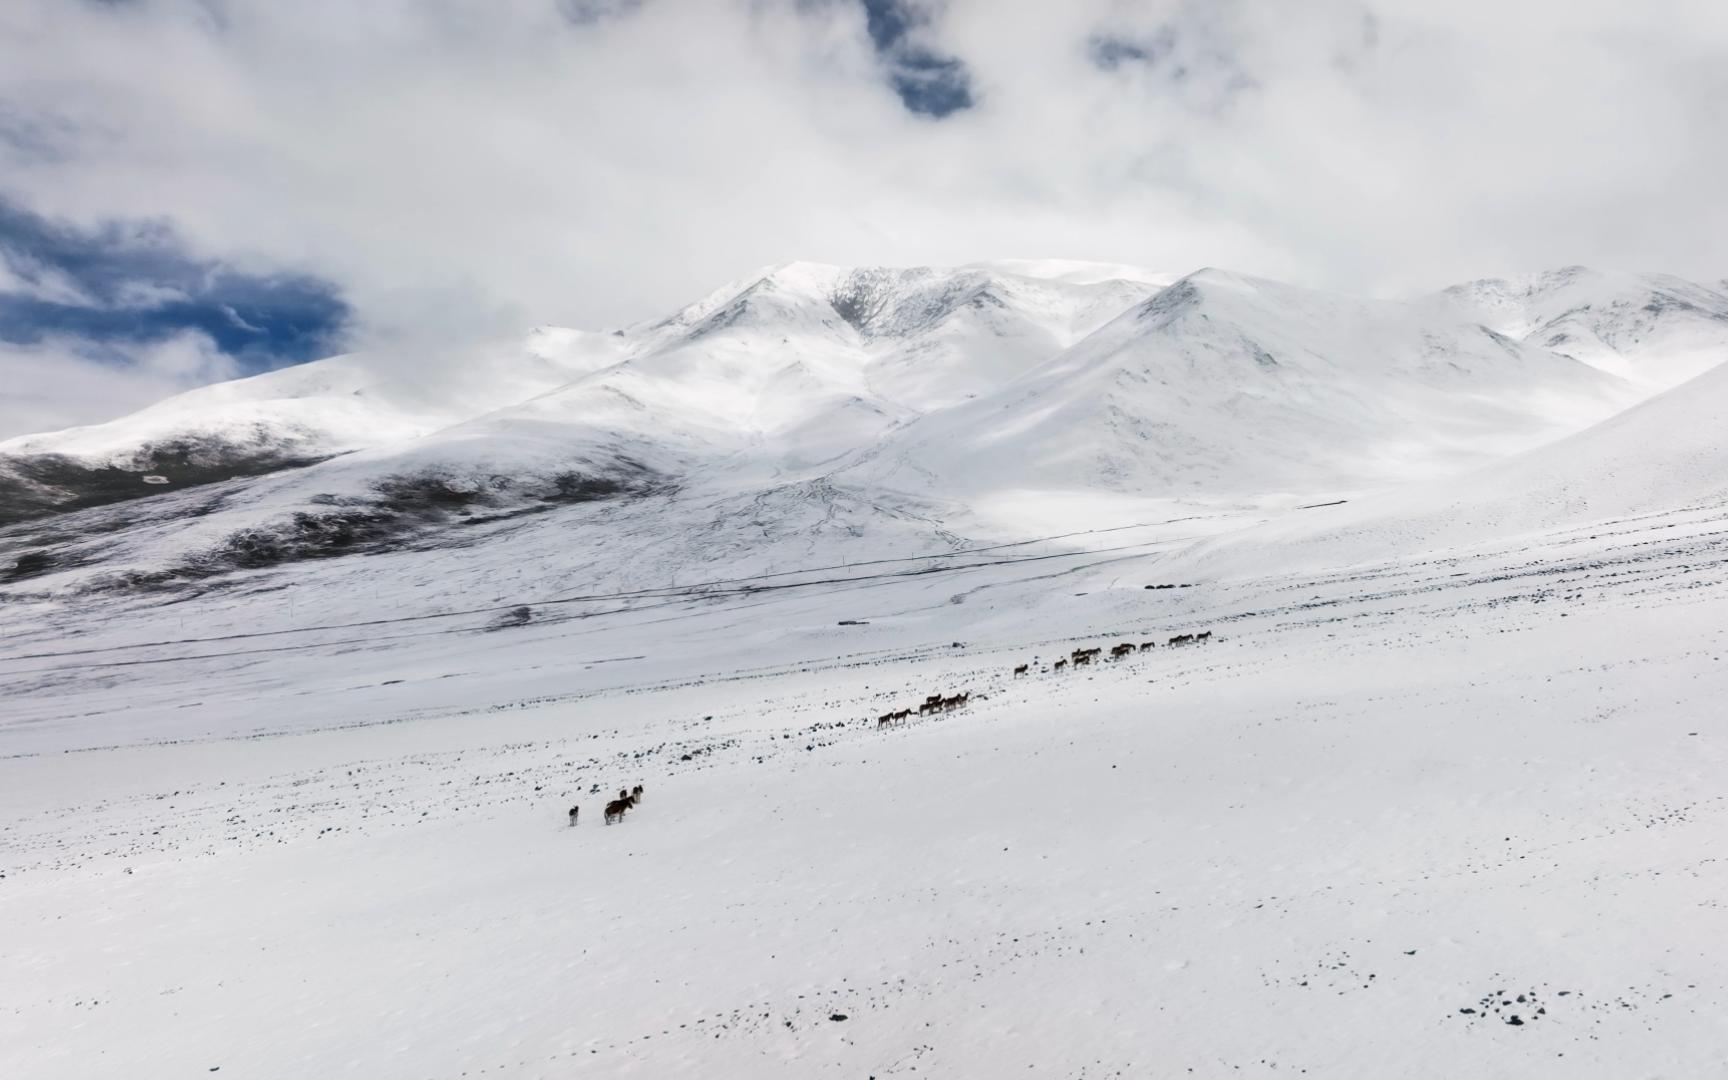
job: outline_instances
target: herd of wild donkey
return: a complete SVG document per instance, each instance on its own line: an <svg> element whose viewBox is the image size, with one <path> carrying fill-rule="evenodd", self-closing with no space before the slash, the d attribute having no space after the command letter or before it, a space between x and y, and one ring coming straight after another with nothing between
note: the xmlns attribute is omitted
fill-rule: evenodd
<svg viewBox="0 0 1728 1080"><path fill-rule="evenodd" d="M972 694L968 691L960 694L947 696L939 693L929 695L915 712L920 716L949 711L963 707L969 703ZM882 728L906 720L913 714L913 709L907 708L881 715L877 720L877 727Z"/></svg>
<svg viewBox="0 0 1728 1080"><path fill-rule="evenodd" d="M939 693L928 695L915 711L920 717L954 710L966 706L971 700L971 691L950 695ZM627 811L638 805L644 797L644 786L639 784L628 790L620 790L618 798L608 802L604 810L604 824L622 822ZM1056 674L1089 665L1104 652L1102 646L1074 649L1068 658L1058 659L1045 671ZM1119 643L1109 650L1111 660L1119 660L1137 652L1144 652L1156 648L1156 642L1146 641L1136 645L1130 642ZM1166 648L1209 643L1213 636L1211 630L1196 634L1180 634L1169 638ZM880 715L876 721L877 728L884 728L909 719L915 712L910 707ZM1015 678L1029 674L1031 663L1022 663L1011 669ZM568 812L569 824L573 827L577 825L580 807L572 806Z"/></svg>
<svg viewBox="0 0 1728 1080"><path fill-rule="evenodd" d="M1067 659L1057 659L1048 670L1056 674L1062 674L1071 669L1089 665L1102 653L1102 646L1082 649L1075 649ZM1110 649L1111 660L1120 660L1129 655L1154 649L1157 643L1153 641L1144 641L1137 646L1131 642L1119 643ZM1181 634L1171 637L1165 647L1179 647L1198 644L1208 644L1212 639L1212 630L1196 634ZM1020 664L1013 669L1014 678L1029 674L1030 664Z"/></svg>
<svg viewBox="0 0 1728 1080"><path fill-rule="evenodd" d="M970 701L970 691L956 695L930 694L915 712L920 716L944 712L965 706ZM1056 660L1046 671L1060 675L1078 667L1090 665L1094 659L1103 653L1103 647L1076 648L1068 658ZM1154 649L1158 643L1146 640L1138 645L1130 642L1120 643L1112 647L1109 654L1112 660L1119 660L1129 655ZM1166 648L1210 643L1213 637L1212 630L1196 634L1190 633L1175 635L1168 640ZM877 728L885 728L909 719L915 710L906 708L883 714L876 719ZM1031 669L1030 662L1014 666L1012 673L1015 678L1027 675Z"/></svg>
<svg viewBox="0 0 1728 1080"><path fill-rule="evenodd" d="M628 790L620 789L618 798L607 803L604 809L604 825L622 821L627 811L633 808L643 800L645 790L644 785L639 784ZM569 824L573 827L578 824L580 805L573 805L568 812Z"/></svg>

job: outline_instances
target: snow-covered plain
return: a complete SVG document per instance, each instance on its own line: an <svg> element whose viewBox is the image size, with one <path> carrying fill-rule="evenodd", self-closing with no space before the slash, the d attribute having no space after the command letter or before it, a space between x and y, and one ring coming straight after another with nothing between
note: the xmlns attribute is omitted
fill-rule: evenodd
<svg viewBox="0 0 1728 1080"><path fill-rule="evenodd" d="M1025 262L954 270L1003 301L978 307L1016 343L1054 334L1051 360L1011 350L1001 385L977 343L919 321L936 271L853 273L808 267L727 290L629 338L680 340L482 417L303 468L26 522L0 533L19 552L57 529L88 561L4 585L0 689L0 1075L9 1077L978 1076L1704 1077L1728 1072L1728 709L1728 508L1719 474L1724 368L1578 430L1692 371L1629 328L1599 333L1615 356L1566 360L1503 327L1434 338L1460 294L1395 305L1333 300L1210 270L1173 282L1116 268ZM554 459L567 439L510 444L536 409L590 435L594 404L628 382L633 401L740 366L755 419L749 437L700 396L650 408L679 432L622 419L577 454L651 432L659 469L696 468L678 487L441 527L360 553L128 584L122 576L178 559L388 460ZM813 372L857 327L807 322L803 294L841 280L873 299L870 318L919 327L921 363L898 338L867 347L868 444L822 462L820 440L857 402L762 375L738 327L804 327ZM1139 448L1212 413L1228 446L1178 467ZM941 456L942 433L984 432L1004 412L1027 422L991 454ZM1157 647L1063 675L1047 669L1076 646L1157 641ZM1692 307L1650 302L1636 317L1691 319L1663 330L1707 351L1712 324ZM1377 474L1351 462L1398 428L1422 460ZM938 691L973 695L963 709L883 727L876 719ZM599 821L607 795L640 782L648 797L618 826ZM1299 470L1279 462L1246 433L1303 437ZM1464 298L1504 305L1541 287L1482 282ZM1099 287L1138 296L1114 319L1085 314ZM818 383L838 386L860 369L836 358ZM1069 458L1050 416L1076 416Z"/></svg>

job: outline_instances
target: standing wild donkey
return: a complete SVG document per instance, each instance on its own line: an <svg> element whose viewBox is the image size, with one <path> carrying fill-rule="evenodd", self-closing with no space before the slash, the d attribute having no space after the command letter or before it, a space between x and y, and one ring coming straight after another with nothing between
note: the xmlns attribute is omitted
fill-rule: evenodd
<svg viewBox="0 0 1728 1080"><path fill-rule="evenodd" d="M627 810L631 809L636 803L636 798L627 795L621 798L613 800L606 805L604 813L604 824L610 824L616 821L621 822Z"/></svg>

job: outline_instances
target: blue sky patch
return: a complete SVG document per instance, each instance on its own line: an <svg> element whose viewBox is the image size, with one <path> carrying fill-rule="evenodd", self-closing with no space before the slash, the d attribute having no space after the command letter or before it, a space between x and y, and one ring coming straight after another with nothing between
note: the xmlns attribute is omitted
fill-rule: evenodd
<svg viewBox="0 0 1728 1080"><path fill-rule="evenodd" d="M159 341L189 330L202 331L249 373L318 358L338 351L352 313L332 282L297 273L252 274L192 253L169 222L113 219L91 228L50 220L0 196L0 340L28 345L54 335L82 339L96 355L125 346Z"/></svg>
<svg viewBox="0 0 1728 1080"><path fill-rule="evenodd" d="M908 0L862 0L872 45L886 67L889 82L907 110L917 115L938 119L975 106L969 71L959 58L938 53L913 39L913 31L925 21L925 14Z"/></svg>

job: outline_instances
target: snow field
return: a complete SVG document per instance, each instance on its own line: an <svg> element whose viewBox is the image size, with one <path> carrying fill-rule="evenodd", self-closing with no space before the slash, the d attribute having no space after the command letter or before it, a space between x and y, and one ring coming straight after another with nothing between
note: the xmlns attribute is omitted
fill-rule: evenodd
<svg viewBox="0 0 1728 1080"><path fill-rule="evenodd" d="M1509 552L1383 568L1374 574L1056 599L1046 580L1020 612L1023 639L917 651L653 689L601 688L573 700L494 710L424 709L421 719L339 730L0 760L7 821L0 952L19 973L0 999L0 1072L24 1076L246 1075L825 1076L1702 1076L1728 1059L1722 972L1725 717L1724 566L1701 525L1689 539L1665 530L1575 561L1544 551L1539 578L1508 575ZM1067 651L1050 620L1136 611L1135 635L1076 634L1076 645L1150 635L1151 623L1216 628L1217 644L1150 653L1065 677L1008 678L1013 662ZM873 717L936 689L969 688L985 697L960 712L878 733ZM598 824L603 794L642 781L648 798L621 826ZM578 829L563 823L570 801L585 807Z"/></svg>

